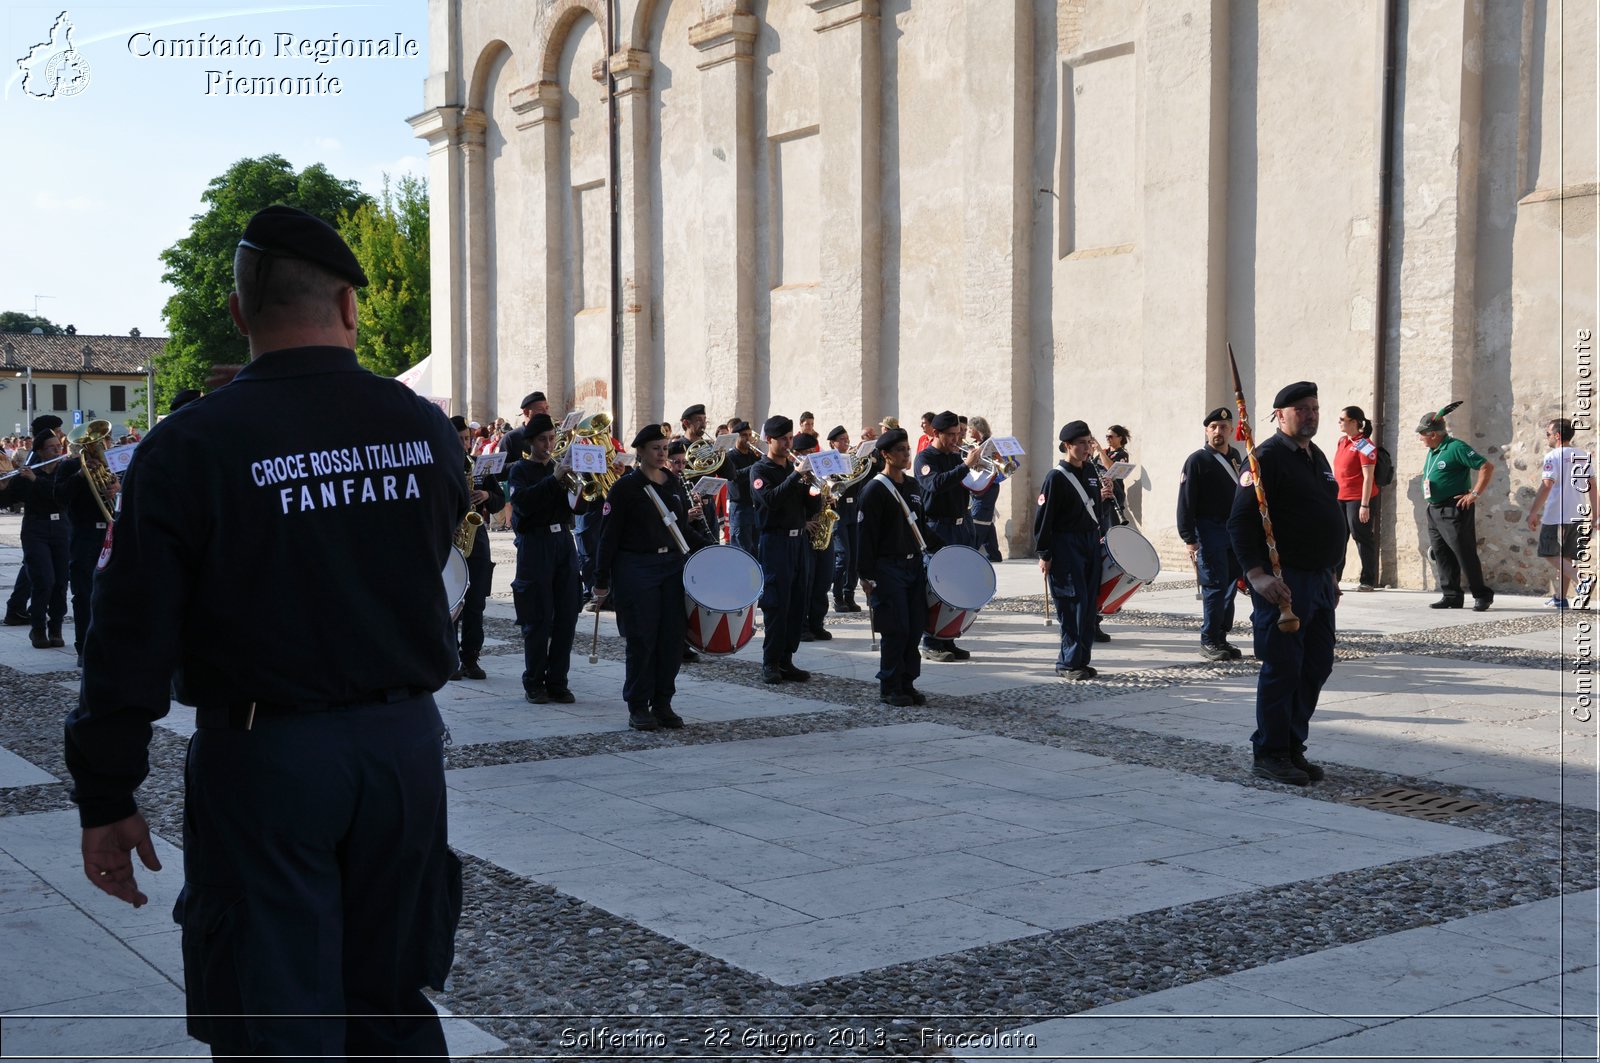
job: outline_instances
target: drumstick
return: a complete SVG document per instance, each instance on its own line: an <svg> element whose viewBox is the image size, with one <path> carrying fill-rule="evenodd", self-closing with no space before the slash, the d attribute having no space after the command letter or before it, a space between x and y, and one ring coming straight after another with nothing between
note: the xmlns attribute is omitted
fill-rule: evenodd
<svg viewBox="0 0 1600 1063"><path fill-rule="evenodd" d="M589 656L589 662L592 666L598 663L598 644L600 621L600 615L599 602L596 601L593 608L595 619L594 629L590 655Z"/></svg>
<svg viewBox="0 0 1600 1063"><path fill-rule="evenodd" d="M1203 600L1203 595L1200 580L1200 575L1198 567L1198 562L1196 558L1192 558L1191 561L1195 573L1197 585L1195 595L1195 600Z"/></svg>
<svg viewBox="0 0 1600 1063"><path fill-rule="evenodd" d="M871 634L870 649L875 650L879 649L878 633L875 620L875 609L869 601L869 623Z"/></svg>
<svg viewBox="0 0 1600 1063"><path fill-rule="evenodd" d="M1282 570L1259 465L1248 420L1246 403L1236 362L1229 342L1227 346L1238 414L1238 430L1245 445L1264 533L1270 564L1274 577L1281 580ZM1289 603L1279 605L1280 616L1276 627L1288 635L1299 630L1300 620L1293 612Z"/></svg>

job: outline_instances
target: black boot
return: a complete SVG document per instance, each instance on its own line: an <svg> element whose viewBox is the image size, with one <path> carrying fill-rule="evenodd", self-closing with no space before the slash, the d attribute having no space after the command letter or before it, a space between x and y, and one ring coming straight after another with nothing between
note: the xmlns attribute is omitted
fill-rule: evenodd
<svg viewBox="0 0 1600 1063"><path fill-rule="evenodd" d="M476 657L462 658L458 677L473 680L483 680L487 679L486 673L481 667Z"/></svg>
<svg viewBox="0 0 1600 1063"><path fill-rule="evenodd" d="M50 647L50 641L43 628L35 627L30 631L30 642L34 648L42 649Z"/></svg>

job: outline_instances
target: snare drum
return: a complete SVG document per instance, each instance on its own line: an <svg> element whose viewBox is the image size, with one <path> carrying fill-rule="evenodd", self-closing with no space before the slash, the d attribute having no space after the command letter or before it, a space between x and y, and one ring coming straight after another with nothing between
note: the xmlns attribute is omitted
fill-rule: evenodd
<svg viewBox="0 0 1600 1063"><path fill-rule="evenodd" d="M943 639L953 639L965 633L975 620L978 613L995 596L996 578L992 563L974 548L960 545L949 545L934 554L928 564L927 596L928 608L925 630L928 635Z"/></svg>
<svg viewBox="0 0 1600 1063"><path fill-rule="evenodd" d="M713 656L726 656L736 653L752 640L754 628L754 610L761 593L763 578L760 566L750 555L738 547L718 544L699 549L688 559L683 572L688 642L700 651Z"/></svg>
<svg viewBox="0 0 1600 1063"><path fill-rule="evenodd" d="M1114 615L1138 589L1156 578L1160 571L1160 559L1155 549L1146 538L1129 526L1113 526L1105 533L1101 582L1097 597L1097 608L1100 615Z"/></svg>
<svg viewBox="0 0 1600 1063"><path fill-rule="evenodd" d="M470 577L467 559L458 548L452 547L446 559L442 574L446 600L452 621L458 619L464 605L464 601L470 582Z"/></svg>

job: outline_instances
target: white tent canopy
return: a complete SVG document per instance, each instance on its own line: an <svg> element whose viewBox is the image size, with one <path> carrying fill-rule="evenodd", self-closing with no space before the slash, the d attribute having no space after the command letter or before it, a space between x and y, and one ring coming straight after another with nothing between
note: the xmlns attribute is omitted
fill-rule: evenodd
<svg viewBox="0 0 1600 1063"><path fill-rule="evenodd" d="M449 364L445 362L435 363L434 356L431 354L395 378L413 391L440 406L446 413L450 412Z"/></svg>

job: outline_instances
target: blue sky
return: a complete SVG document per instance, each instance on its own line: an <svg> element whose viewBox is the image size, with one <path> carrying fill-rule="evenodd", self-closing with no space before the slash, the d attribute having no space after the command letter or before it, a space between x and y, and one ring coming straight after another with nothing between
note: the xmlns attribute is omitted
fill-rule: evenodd
<svg viewBox="0 0 1600 1063"><path fill-rule="evenodd" d="M161 309L171 290L160 282L159 253L186 233L206 184L239 158L279 153L298 169L320 161L336 176L377 192L384 174L425 176L425 143L415 138L405 120L420 111L427 68L426 0L391 0L362 4L153 4L115 0L82 6L8 1L0 18L0 266L0 310L36 312L85 334L140 332L165 335ZM52 26L64 10L72 24L72 42L89 68L86 86L75 95L39 98L25 92L17 61L50 37ZM414 39L419 51L415 58L333 58L325 63L277 51L285 33L292 49L328 39ZM237 77L338 77L340 94L273 96L224 95L207 70L230 71ZM259 40L261 57L215 55L195 58L134 54L159 50L152 42L203 37Z"/></svg>

